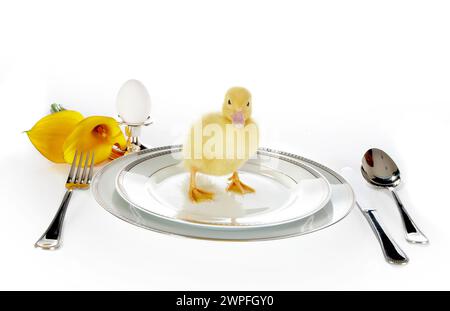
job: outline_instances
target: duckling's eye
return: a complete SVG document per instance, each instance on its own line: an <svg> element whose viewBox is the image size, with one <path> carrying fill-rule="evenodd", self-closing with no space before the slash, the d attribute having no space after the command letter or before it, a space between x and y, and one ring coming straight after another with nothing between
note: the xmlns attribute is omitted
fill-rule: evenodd
<svg viewBox="0 0 450 311"><path fill-rule="evenodd" d="M229 98L228 101L228 105L231 105L231 102Z"/></svg>
<svg viewBox="0 0 450 311"><path fill-rule="evenodd" d="M250 106L250 102L248 102L247 105L248 108Z"/></svg>

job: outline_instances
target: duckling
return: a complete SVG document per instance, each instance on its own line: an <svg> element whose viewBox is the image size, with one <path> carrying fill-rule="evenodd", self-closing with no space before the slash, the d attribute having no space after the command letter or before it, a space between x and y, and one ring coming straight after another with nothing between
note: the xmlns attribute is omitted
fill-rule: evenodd
<svg viewBox="0 0 450 311"><path fill-rule="evenodd" d="M259 134L257 125L251 117L252 109L252 94L244 87L232 87L225 94L221 112L211 113L205 115L191 127L187 142L184 146L184 166L190 173L189 197L192 202L200 202L214 199L214 193L198 188L196 182L196 174L200 173L208 175L221 176L232 174L229 178L230 182L226 190L232 192L243 194L255 192L255 190L241 181L238 174L238 169L258 150Z"/></svg>

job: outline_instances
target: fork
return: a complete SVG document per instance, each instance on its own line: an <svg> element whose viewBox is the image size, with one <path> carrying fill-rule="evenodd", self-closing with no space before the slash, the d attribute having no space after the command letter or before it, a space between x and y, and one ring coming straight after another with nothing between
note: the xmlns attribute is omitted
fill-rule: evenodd
<svg viewBox="0 0 450 311"><path fill-rule="evenodd" d="M84 155L82 151L78 158L78 151L76 151L74 157L69 173L65 186L66 188L66 192L60 205L58 210L49 226L45 232L35 244L36 247L47 250L53 250L59 248L61 245L62 230L65 214L74 190L85 190L89 189L93 174L95 152L88 152ZM85 158L84 163L84 169L83 166L83 157Z"/></svg>

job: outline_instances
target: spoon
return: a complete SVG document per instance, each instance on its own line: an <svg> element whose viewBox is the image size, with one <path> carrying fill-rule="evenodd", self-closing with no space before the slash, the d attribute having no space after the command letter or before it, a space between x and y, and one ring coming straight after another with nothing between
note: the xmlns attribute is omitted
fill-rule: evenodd
<svg viewBox="0 0 450 311"><path fill-rule="evenodd" d="M391 193L398 206L403 222L406 233L406 240L411 243L427 244L429 241L426 236L422 233L414 222L401 201L395 189L401 183L400 172L397 166L390 156L382 150L374 148L367 151L363 157L361 171L364 179L372 185L378 187L388 189Z"/></svg>

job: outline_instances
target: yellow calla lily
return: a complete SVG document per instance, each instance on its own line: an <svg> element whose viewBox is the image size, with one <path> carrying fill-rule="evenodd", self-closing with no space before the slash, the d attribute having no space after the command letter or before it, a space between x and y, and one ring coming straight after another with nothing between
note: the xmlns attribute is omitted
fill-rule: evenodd
<svg viewBox="0 0 450 311"><path fill-rule="evenodd" d="M118 145L122 149L126 149L126 140L116 120L110 117L96 116L91 116L79 122L75 128L66 139L63 146L64 158L67 163L71 163L77 150L81 152L91 151L95 151L95 164L105 161L111 154L113 145Z"/></svg>
<svg viewBox="0 0 450 311"><path fill-rule="evenodd" d="M26 132L30 140L37 150L45 157L52 162L61 163L67 162L64 157L63 146L67 138L77 125L84 117L79 112L67 110L63 110L46 116L38 121L33 127L32 129Z"/></svg>

